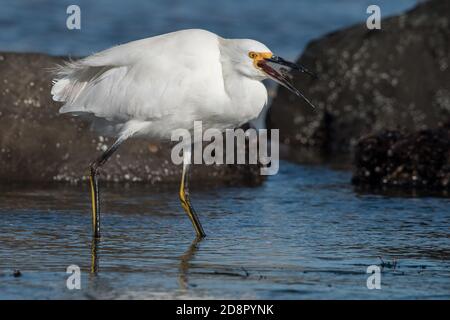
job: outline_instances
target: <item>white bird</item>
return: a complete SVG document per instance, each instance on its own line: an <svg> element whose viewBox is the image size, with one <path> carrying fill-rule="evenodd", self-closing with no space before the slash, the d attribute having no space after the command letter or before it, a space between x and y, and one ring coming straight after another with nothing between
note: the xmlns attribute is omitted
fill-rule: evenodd
<svg viewBox="0 0 450 320"><path fill-rule="evenodd" d="M74 62L70 62L58 68L51 92L53 99L65 103L58 112L91 117L95 129L118 138L115 143L90 165L90 186L92 205L93 237L100 237L100 224L99 195L97 174L99 169L125 140L133 136L144 136L154 140L170 140L172 131L180 128L193 131L195 121L202 121L203 129L214 128L218 129L235 128L257 117L267 102L267 90L261 81L267 78L273 79L310 103L290 82L286 67L309 73L304 67L288 62L276 56L262 43L248 39L226 39L205 30L191 29L161 35L131 42L111 48ZM185 151L180 190L180 200L194 227L198 237L204 237L205 233L189 199L187 180L191 154Z"/></svg>

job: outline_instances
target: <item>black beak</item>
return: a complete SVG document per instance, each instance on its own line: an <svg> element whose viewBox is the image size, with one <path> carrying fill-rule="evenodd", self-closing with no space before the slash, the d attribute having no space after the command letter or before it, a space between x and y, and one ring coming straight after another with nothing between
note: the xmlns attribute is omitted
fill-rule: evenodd
<svg viewBox="0 0 450 320"><path fill-rule="evenodd" d="M310 71L305 67L302 65L287 61L280 57L274 55L270 58L266 58L265 60L270 62L278 64L289 67L290 68L307 74L311 76L312 78L317 79L317 75Z"/></svg>
<svg viewBox="0 0 450 320"><path fill-rule="evenodd" d="M314 73L310 72L308 69L303 66L287 61L277 56L271 56L273 57L263 59L258 62L258 67L268 75L272 79L288 89L295 94L300 97L304 99L311 107L316 108L298 89L294 87L291 81L292 76L288 72L287 67L294 70L300 71L309 75L314 78L317 78Z"/></svg>

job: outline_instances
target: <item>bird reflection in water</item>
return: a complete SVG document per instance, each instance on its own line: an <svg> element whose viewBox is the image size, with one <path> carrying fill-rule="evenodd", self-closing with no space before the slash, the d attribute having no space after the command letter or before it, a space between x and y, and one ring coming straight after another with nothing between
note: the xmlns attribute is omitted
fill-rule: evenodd
<svg viewBox="0 0 450 320"><path fill-rule="evenodd" d="M98 257L98 246L100 239L98 238L93 238L91 242L91 264L90 273L93 274L97 274L99 270Z"/></svg>
<svg viewBox="0 0 450 320"><path fill-rule="evenodd" d="M179 272L178 281L180 288L180 289L184 290L188 288L188 276L190 264L191 260L193 259L195 255L198 250L198 244L204 239L201 237L196 237L192 242L188 248L183 255L180 256Z"/></svg>
<svg viewBox="0 0 450 320"><path fill-rule="evenodd" d="M198 250L198 244L204 239L200 237L196 237L189 246L187 250L180 256L179 271L178 281L181 289L188 289L188 276L190 264L195 255ZM99 271L99 260L98 256L99 254L98 250L100 239L98 238L93 238L91 242L91 260L90 273L95 276Z"/></svg>

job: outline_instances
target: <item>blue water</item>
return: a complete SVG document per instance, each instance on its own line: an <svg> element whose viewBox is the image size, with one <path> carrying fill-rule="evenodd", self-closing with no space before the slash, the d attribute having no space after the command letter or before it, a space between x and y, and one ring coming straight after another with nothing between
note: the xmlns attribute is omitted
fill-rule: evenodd
<svg viewBox="0 0 450 320"><path fill-rule="evenodd" d="M28 0L11 1L0 0L0 50L44 52L56 55L69 55L76 56L87 55L111 46L137 39L187 28L203 28L230 38L251 38L261 41L278 54L292 59L298 56L309 41L326 33L367 19L366 8L372 3L380 6L383 17L401 12L413 6L418 0L339 0L282 0L278 1L266 0L253 1L231 0L224 1L144 0L123 1L119 0L64 0L60 1ZM81 30L67 30L66 25L66 8L73 3L81 7Z"/></svg>
<svg viewBox="0 0 450 320"><path fill-rule="evenodd" d="M161 189L150 186L109 186L103 189L103 239L94 247L90 238L90 205L86 186L47 188L2 189L0 193L0 298L233 298L308 299L312 298L365 299L398 298L402 299L433 298L450 299L450 199L429 197L390 197L356 192L349 183L349 172L332 170L322 166L301 166L282 161L279 175L270 177L262 186L207 189L192 182L192 201L198 212L208 236L199 243L193 242L194 232L178 201L177 185ZM73 264L81 267L82 289L70 291L66 287L66 267ZM382 267L380 290L367 290L367 268L370 264ZM23 276L16 278L12 276L13 269L20 269ZM96 273L91 273L92 266L97 266ZM91 252L96 249L93 264Z"/></svg>

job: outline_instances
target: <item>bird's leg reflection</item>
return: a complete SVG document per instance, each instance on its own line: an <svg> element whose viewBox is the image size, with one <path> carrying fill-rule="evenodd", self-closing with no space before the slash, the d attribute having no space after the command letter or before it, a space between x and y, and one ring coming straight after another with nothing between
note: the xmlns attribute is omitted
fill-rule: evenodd
<svg viewBox="0 0 450 320"><path fill-rule="evenodd" d="M98 266L99 268L98 261L98 246L100 239L98 238L93 238L91 242L91 268L90 270L91 274L96 274L98 271Z"/></svg>
<svg viewBox="0 0 450 320"><path fill-rule="evenodd" d="M196 237L192 242L184 254L180 256L179 275L178 279L179 277L178 283L179 281L180 288L184 290L188 288L188 274L191 260L192 260L198 249L198 245L203 239L203 237Z"/></svg>

